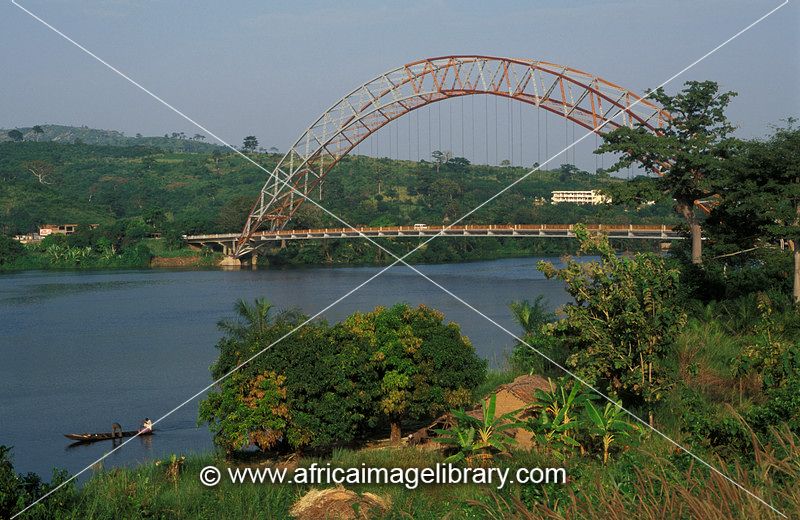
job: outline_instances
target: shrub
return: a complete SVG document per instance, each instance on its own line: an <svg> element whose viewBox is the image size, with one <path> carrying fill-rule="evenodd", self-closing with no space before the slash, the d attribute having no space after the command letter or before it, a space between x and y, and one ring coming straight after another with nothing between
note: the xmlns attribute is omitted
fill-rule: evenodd
<svg viewBox="0 0 800 520"><path fill-rule="evenodd" d="M540 262L539 268L547 278L562 279L575 301L564 306L565 318L547 326L548 333L560 339L568 353L567 364L590 385L596 386L609 394L620 397L629 405L645 403L649 406L651 426L653 421L652 407L672 384L672 378L666 369L665 363L677 333L686 321L686 315L681 308L679 300L679 271L668 266L664 259L653 254L637 253L633 258L623 258L616 255L605 236L589 236L584 227L576 230L582 252L598 251L601 260L582 263L570 259L561 270L547 262Z"/></svg>

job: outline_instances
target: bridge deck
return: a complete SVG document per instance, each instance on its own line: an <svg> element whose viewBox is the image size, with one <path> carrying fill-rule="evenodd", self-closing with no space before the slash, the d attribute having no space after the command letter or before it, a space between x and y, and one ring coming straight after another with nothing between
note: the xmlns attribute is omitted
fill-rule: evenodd
<svg viewBox="0 0 800 520"><path fill-rule="evenodd" d="M441 233L444 236L483 236L506 237L573 237L575 224L546 224L484 225L441 226L416 225L410 226L357 227L353 228L327 228L296 230L259 231L251 236L251 242L293 240L358 238L363 235L371 238L412 237L430 237ZM683 238L673 227L664 225L626 225L590 224L585 226L588 231L607 234L610 238L628 238L674 240ZM235 241L241 236L237 233L222 234L191 235L184 238L191 244L218 243Z"/></svg>

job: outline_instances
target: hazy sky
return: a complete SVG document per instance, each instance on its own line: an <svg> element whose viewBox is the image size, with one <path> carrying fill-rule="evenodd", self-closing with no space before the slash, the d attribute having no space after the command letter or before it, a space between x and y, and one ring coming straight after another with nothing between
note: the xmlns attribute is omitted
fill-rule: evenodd
<svg viewBox="0 0 800 520"><path fill-rule="evenodd" d="M484 54L549 60L588 71L639 92L655 86L781 2L775 1L626 0L603 2L571 0L557 2L412 0L400 2L240 1L18 0L22 4L228 141L239 145L244 135L257 134L262 145L285 149L313 119L345 93L383 71L420 58L450 54ZM75 124L153 135L180 130L193 135L196 129L7 1L0 8L0 127L28 126L39 123ZM729 114L743 136L762 135L781 118L800 115L800 2L794 1L666 87L672 92L688 79L713 79L737 93ZM526 107L527 125L535 118Z"/></svg>

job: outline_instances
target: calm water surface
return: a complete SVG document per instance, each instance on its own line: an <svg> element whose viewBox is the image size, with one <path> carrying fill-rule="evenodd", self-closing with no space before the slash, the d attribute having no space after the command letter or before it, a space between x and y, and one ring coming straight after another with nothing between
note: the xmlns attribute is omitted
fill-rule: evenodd
<svg viewBox="0 0 800 520"><path fill-rule="evenodd" d="M84 468L112 447L109 441L72 447L63 433L110 430L111 422L120 422L124 429L135 429L144 417L159 418L211 382L209 368L216 354L214 345L220 336L215 322L232 314L233 303L240 298L265 297L279 307L297 307L313 315L380 270L373 267L238 271L180 271L158 270L83 272L29 272L0 275L0 444L13 446L15 467L21 472L34 471L49 479L53 467L65 468L71 473ZM568 300L560 282L546 280L536 269L537 257L472 263L419 266L420 270L510 330L519 331L507 308L510 301L544 295L554 308ZM335 323L355 311L398 302L423 303L443 311L448 319L459 323L480 354L495 364L501 364L514 339L406 267L394 267L324 313L323 318ZM203 452L213 447L207 427L195 425L198 405L196 399L158 424L156 436L135 439L104 461L106 467L134 463L175 453Z"/></svg>

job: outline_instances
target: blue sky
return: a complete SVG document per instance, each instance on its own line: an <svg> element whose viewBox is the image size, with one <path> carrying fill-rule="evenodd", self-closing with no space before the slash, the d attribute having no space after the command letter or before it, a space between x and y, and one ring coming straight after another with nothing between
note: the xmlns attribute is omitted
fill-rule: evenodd
<svg viewBox="0 0 800 520"><path fill-rule="evenodd" d="M238 144L246 134L257 134L262 145L285 149L317 115L349 90L387 69L424 57L452 54L483 54L542 59L583 69L638 91L655 86L781 2L777 1L563 1L559 2L410 0L402 2L311 1L267 2L19 0L25 6L227 140ZM38 123L82 124L151 136L179 130L193 135L197 130L27 15L8 1L0 7L0 127L27 126ZM729 114L743 136L761 136L781 118L800 115L800 7L794 1L668 86L671 92L687 79L713 79L738 92Z"/></svg>

